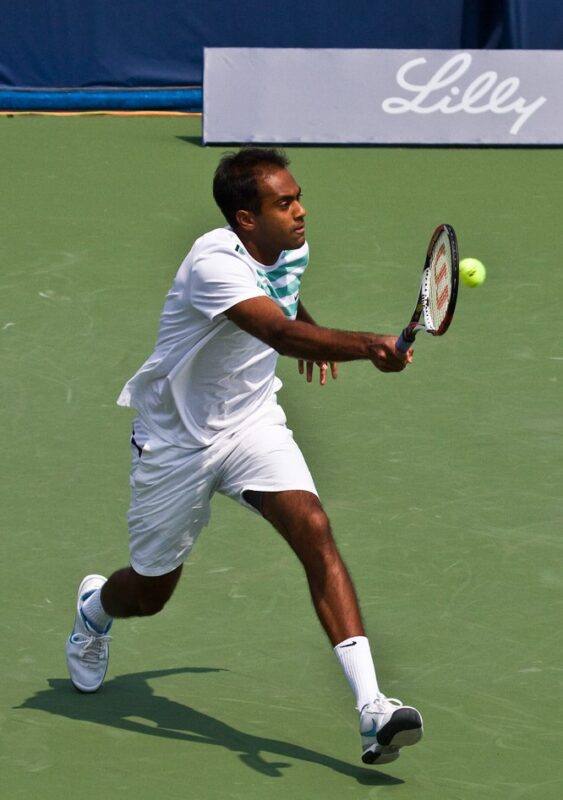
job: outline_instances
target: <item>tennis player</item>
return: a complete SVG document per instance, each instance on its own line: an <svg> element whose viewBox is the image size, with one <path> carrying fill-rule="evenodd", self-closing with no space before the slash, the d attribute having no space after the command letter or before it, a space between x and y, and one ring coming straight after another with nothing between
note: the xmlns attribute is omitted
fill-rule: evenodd
<svg viewBox="0 0 563 800"><path fill-rule="evenodd" d="M136 409L131 442L130 565L106 578L88 574L79 585L74 627L65 647L71 681L82 693L99 690L107 671L109 632L114 618L153 615L160 611L173 593L191 548L210 518L210 501L216 490L265 518L285 539L303 564L315 610L353 691L359 713L363 762L383 764L397 759L401 746L414 744L422 736L422 720L418 710L384 696L379 687L354 588L333 536L312 477L275 396L282 385L274 373L279 354L297 359L299 371L311 382L316 364L321 385L326 383L328 371L336 379L338 362L362 359L384 373L401 372L412 359L412 350L404 356L395 350L395 336L337 330L318 326L300 300L300 281L309 259L301 191L288 168L288 160L280 150L248 147L222 158L214 175L213 195L229 226L215 229L198 238L179 269L165 301L155 351L123 388L117 404Z"/></svg>

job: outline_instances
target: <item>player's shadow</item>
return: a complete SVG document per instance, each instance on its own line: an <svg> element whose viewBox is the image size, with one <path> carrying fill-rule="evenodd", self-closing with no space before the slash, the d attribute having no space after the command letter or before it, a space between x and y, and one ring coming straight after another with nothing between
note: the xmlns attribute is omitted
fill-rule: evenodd
<svg viewBox="0 0 563 800"><path fill-rule="evenodd" d="M374 770L364 769L310 749L282 741L248 734L195 709L154 693L149 680L171 675L189 673L193 674L223 671L212 668L196 668L184 667L128 674L116 677L106 682L101 692L94 694L81 694L72 689L68 679L49 678L49 688L38 692L23 702L18 708L39 710L77 720L86 721L143 734L195 743L223 747L237 754L243 763L265 776L280 777L283 769L292 765L283 761L267 761L261 754L266 753L320 765L352 778L365 785L400 784L404 781Z"/></svg>

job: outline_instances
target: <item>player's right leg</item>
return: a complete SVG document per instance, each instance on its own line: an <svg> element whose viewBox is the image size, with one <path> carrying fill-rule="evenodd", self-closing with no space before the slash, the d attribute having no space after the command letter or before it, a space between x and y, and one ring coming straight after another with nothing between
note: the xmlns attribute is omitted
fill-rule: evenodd
<svg viewBox="0 0 563 800"><path fill-rule="evenodd" d="M111 626L111 617L104 628L96 628L92 622L87 620L82 609L84 602L96 593L98 594L105 581L103 576L95 574L86 576L79 585L76 603L74 624L65 646L67 665L71 682L77 690L84 692L93 692L100 688L106 675L109 656L109 630Z"/></svg>
<svg viewBox="0 0 563 800"><path fill-rule="evenodd" d="M107 581L102 575L93 574L85 576L78 589L74 626L66 644L66 656L70 679L77 690L84 692L95 692L100 688L106 675L109 658L109 632L115 617L148 616L159 612L171 596L183 570L181 565L166 575L147 577L139 574L130 566L113 573Z"/></svg>
<svg viewBox="0 0 563 800"><path fill-rule="evenodd" d="M101 605L110 617L125 618L135 616L149 616L159 613L170 598L179 580L182 570L181 564L170 572L157 576L147 576L139 574L130 566L114 572L101 588L100 597Z"/></svg>
<svg viewBox="0 0 563 800"><path fill-rule="evenodd" d="M80 691L93 692L100 688L106 673L109 655L109 632L114 617L146 616L158 613L171 596L179 579L183 563L201 530L209 518L209 501L215 475L209 467L209 457L199 451L190 451L172 445L151 435L141 447L135 439L132 443L131 504L128 514L131 566L115 571L108 580L99 575L87 575L79 586L73 630L66 644L67 663L72 684Z"/></svg>

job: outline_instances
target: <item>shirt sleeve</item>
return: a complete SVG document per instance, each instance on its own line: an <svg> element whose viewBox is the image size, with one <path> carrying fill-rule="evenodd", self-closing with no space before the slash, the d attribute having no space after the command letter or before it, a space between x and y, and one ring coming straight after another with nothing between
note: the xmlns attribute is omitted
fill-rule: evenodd
<svg viewBox="0 0 563 800"><path fill-rule="evenodd" d="M250 266L233 254L227 251L215 251L211 253L204 253L194 261L189 288L189 300L194 307L211 321L238 303L250 298L267 296L264 290L257 285L256 278Z"/></svg>

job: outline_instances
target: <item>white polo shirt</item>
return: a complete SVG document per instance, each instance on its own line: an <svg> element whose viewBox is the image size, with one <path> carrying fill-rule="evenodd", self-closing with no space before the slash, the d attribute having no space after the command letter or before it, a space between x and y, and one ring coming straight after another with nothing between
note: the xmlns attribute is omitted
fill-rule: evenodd
<svg viewBox="0 0 563 800"><path fill-rule="evenodd" d="M283 384L275 375L278 352L239 328L225 316L224 312L241 301L254 297L268 296L278 304L289 318L294 319L297 312L301 277L308 263L308 245L282 252L274 265L264 266L251 257L234 231L228 227L216 229L198 238L181 265L166 299L161 317L157 342L153 353L123 388L117 401L118 405L135 408L147 428L171 443L189 448L211 445L219 437L237 432L277 405L276 394Z"/></svg>

